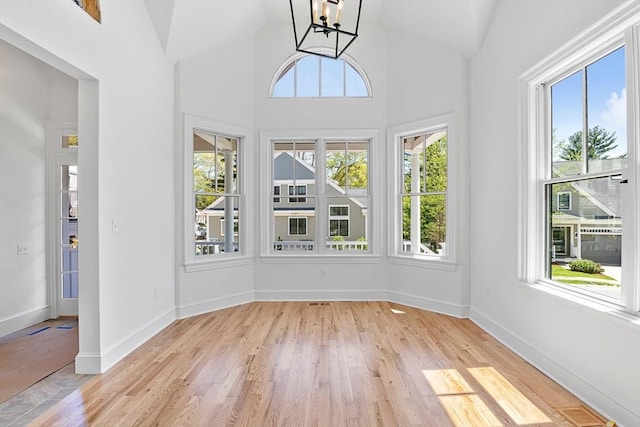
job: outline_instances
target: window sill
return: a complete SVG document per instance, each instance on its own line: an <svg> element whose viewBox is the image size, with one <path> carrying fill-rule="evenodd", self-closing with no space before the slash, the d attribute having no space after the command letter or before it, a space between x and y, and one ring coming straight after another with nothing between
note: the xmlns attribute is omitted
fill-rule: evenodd
<svg viewBox="0 0 640 427"><path fill-rule="evenodd" d="M565 300L617 318L640 327L640 316L634 314L624 310L621 305L609 302L577 292L562 288L553 284L540 281L535 283L523 283L528 287L535 290L561 298Z"/></svg>
<svg viewBox="0 0 640 427"><path fill-rule="evenodd" d="M184 264L184 268L187 273L222 268L240 266L253 265L253 257L244 255L232 255L227 257L209 258L204 260L190 261Z"/></svg>
<svg viewBox="0 0 640 427"><path fill-rule="evenodd" d="M408 255L391 255L388 260L392 264L404 265L418 267L451 271L456 271L457 265L454 261L441 259L433 259L424 257Z"/></svg>
<svg viewBox="0 0 640 427"><path fill-rule="evenodd" d="M286 264L294 262L301 262L303 259L305 263L316 264L329 263L342 264L376 264L380 263L381 257L377 255L368 254L364 255L334 255L306 254L302 253L300 254L291 254L283 255L275 254L261 255L260 258L265 264Z"/></svg>

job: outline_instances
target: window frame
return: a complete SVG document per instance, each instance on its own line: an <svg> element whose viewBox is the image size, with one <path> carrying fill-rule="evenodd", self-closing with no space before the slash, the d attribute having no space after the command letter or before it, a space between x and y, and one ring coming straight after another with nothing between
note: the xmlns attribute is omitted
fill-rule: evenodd
<svg viewBox="0 0 640 427"><path fill-rule="evenodd" d="M347 98L364 99L373 97L371 82L363 68L352 57L345 53L340 56L339 60L342 60L346 64L351 66L362 79L368 95L362 96L347 96L346 65L343 69L343 89L344 95L340 96L322 96L322 61L320 60L318 67L319 69L318 96L297 96L297 83L295 77L293 82L294 88L294 96L273 96L274 89L282 76L290 69L295 69L299 60L305 57L314 57L316 56L303 52L296 52L285 60L275 72L269 87L268 98L273 99L315 99L319 98L326 99L336 99ZM330 49L319 49L322 51L332 52Z"/></svg>
<svg viewBox="0 0 640 427"><path fill-rule="evenodd" d="M375 191L382 187L384 177L380 174L371 174L371 170L379 170L378 161L379 156L378 129L356 129L346 130L310 129L308 130L277 130L260 132L260 176L261 194L266 196L260 198L260 258L267 263L287 263L303 257L309 262L323 262L327 260L338 263L378 263L380 259L380 242L381 230L379 197L375 197ZM325 171L325 142L341 140L350 141L368 141L369 194L368 219L367 223L368 251L337 251L325 250L324 245L314 245L314 250L300 251L278 251L272 247L277 236L273 236L272 220L273 216L273 196L270 192L274 182L273 175L273 143L287 141L312 141L316 142L317 170ZM315 209L315 235L324 236L327 232L327 198L325 191L326 177L324 173L316 173L314 196L316 200Z"/></svg>
<svg viewBox="0 0 640 427"><path fill-rule="evenodd" d="M273 203L281 203L281 197L280 199L281 193L281 185L273 185Z"/></svg>
<svg viewBox="0 0 640 427"><path fill-rule="evenodd" d="M233 223L234 221L234 236L238 236L239 228L239 220L238 218L234 218ZM225 236L225 230L224 226L225 224L225 220L224 218L220 218L220 232L221 236Z"/></svg>
<svg viewBox="0 0 640 427"><path fill-rule="evenodd" d="M287 191L288 203L307 203L307 184L295 184L297 185L288 184ZM304 188L304 192L299 194L300 188ZM305 197L299 197L303 195Z"/></svg>
<svg viewBox="0 0 640 427"><path fill-rule="evenodd" d="M627 2L609 14L520 76L520 138L519 151L520 163L518 213L518 277L520 282L558 296L620 317L636 319L640 314L640 262L634 259L639 246L638 223L634 219L640 211L640 198L638 181L640 177L637 157L640 153L640 121L638 117L640 108L640 4ZM552 84L587 64L592 63L623 44L625 45L626 64L627 118L627 151L629 160L621 178L629 181L622 190L624 235L622 251L622 295L619 301L560 285L546 278L546 268L547 218L545 212L545 185L553 184L556 179L550 176L551 158L551 119L548 93ZM612 175L611 171L582 174L572 179L586 179Z"/></svg>
<svg viewBox="0 0 640 427"><path fill-rule="evenodd" d="M391 226L388 231L388 256L391 263L454 271L457 267L457 228L459 227L457 207L458 184L457 179L458 167L457 163L458 155L458 134L457 115L452 113L442 115L389 128L387 133L388 145L388 192L389 196L388 211ZM425 133L446 128L447 136L447 179L446 202L446 251L444 256L433 256L426 254L415 254L402 251L402 222L403 218L401 206L403 194L401 190L403 183L403 142L404 138L421 133Z"/></svg>
<svg viewBox="0 0 640 427"><path fill-rule="evenodd" d="M182 207L178 209L177 217L183 225L179 228L181 235L179 242L182 259L182 264L186 272L191 272L212 269L221 266L247 265L252 263L252 241L249 237L252 231L250 202L246 195L250 188L247 165L251 163L251 131L245 128L190 114L184 114L183 121L183 149L178 151L182 155L178 157L178 169L182 175L182 184L179 188L182 195ZM239 251L230 253L218 254L214 256L196 256L193 249L195 244L193 209L193 134L197 131L238 139L238 148L236 156L237 177L236 196L238 200L238 227L242 229L238 241Z"/></svg>
<svg viewBox="0 0 640 427"><path fill-rule="evenodd" d="M308 218L303 216L288 216L287 219L287 235L290 236L308 236ZM296 226L297 231L299 231L300 220L304 220L305 229L305 233L303 234L298 233L294 234L291 233L291 220L296 220L297 224L297 228Z"/></svg>
<svg viewBox="0 0 640 427"><path fill-rule="evenodd" d="M556 206L558 210L567 211L573 210L572 209L572 193L570 192L564 191L566 192L560 192L556 193ZM564 196L562 195L568 195L568 207L561 207L560 196Z"/></svg>
<svg viewBox="0 0 640 427"><path fill-rule="evenodd" d="M339 204L340 205L332 204L328 204L328 226L329 234L328 232L329 237L340 236L347 237L351 236L351 224L350 217L351 211L349 205L345 205ZM331 220L343 221L347 221L347 234L345 235L339 234L331 235ZM331 208L335 208L333 207L347 208L347 215L331 215Z"/></svg>

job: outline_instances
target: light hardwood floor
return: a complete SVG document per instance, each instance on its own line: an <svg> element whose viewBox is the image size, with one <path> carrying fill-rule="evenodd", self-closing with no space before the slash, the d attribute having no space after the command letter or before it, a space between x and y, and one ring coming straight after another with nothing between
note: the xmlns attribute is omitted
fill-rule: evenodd
<svg viewBox="0 0 640 427"><path fill-rule="evenodd" d="M582 402L510 351L467 319L459 319L387 302L257 302L176 321L104 374L96 376L36 420L33 425L99 425L220 426L227 425L258 426L407 426L411 425L446 426L552 425L572 426L557 409L581 406Z"/></svg>

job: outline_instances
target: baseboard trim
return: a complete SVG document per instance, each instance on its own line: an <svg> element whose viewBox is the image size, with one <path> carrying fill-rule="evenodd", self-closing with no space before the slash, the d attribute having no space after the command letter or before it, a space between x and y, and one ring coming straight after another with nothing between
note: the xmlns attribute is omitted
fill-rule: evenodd
<svg viewBox="0 0 640 427"><path fill-rule="evenodd" d="M100 374L106 371L130 353L162 330L176 320L176 314L174 309L170 309L153 320L132 333L113 346L102 353L100 363Z"/></svg>
<svg viewBox="0 0 640 427"><path fill-rule="evenodd" d="M44 321L50 318L50 308L48 305L42 307L20 313L0 320L0 337L4 336Z"/></svg>
<svg viewBox="0 0 640 427"><path fill-rule="evenodd" d="M182 319L223 309L255 301L254 292L250 291L251 292L245 292L219 298L212 299L205 301L187 305L183 305L176 308L176 315L178 319Z"/></svg>
<svg viewBox="0 0 640 427"><path fill-rule="evenodd" d="M388 296L389 301L432 312L448 315L459 318L469 318L469 307L452 304L447 302L404 293L389 291Z"/></svg>
<svg viewBox="0 0 640 427"><path fill-rule="evenodd" d="M79 353L75 359L75 374L89 374L93 375L102 373L101 368L101 355L98 353Z"/></svg>
<svg viewBox="0 0 640 427"><path fill-rule="evenodd" d="M640 425L640 414L634 413L631 409L624 406L611 397L605 394L564 367L558 364L521 339L516 335L476 309L471 309L470 319L481 328L539 370L582 400L588 405L606 417L610 417L615 414L614 418L618 425L625 426Z"/></svg>
<svg viewBox="0 0 640 427"><path fill-rule="evenodd" d="M389 299L387 291L373 290L335 290L317 289L315 290L259 290L254 292L255 296L255 301L381 301Z"/></svg>

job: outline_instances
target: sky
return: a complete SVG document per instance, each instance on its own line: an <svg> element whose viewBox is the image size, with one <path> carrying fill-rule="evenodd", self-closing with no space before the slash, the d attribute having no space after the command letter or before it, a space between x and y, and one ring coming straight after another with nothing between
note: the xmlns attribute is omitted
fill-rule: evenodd
<svg viewBox="0 0 640 427"><path fill-rule="evenodd" d="M626 131L626 93L625 70L625 48L621 47L586 67L587 84L588 128L598 125L611 133L615 131L618 147L607 154L611 159L627 152ZM582 129L582 105L584 97L582 87L583 69L552 85L552 125L555 130L556 140L567 140L568 136Z"/></svg>

